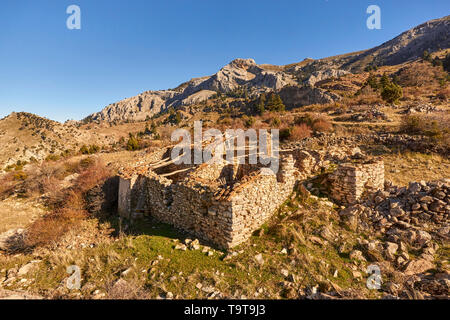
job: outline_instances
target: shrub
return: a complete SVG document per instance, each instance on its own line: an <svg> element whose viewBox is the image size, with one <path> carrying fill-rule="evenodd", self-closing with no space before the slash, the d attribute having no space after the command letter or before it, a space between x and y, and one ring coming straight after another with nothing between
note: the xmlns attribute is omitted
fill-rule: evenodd
<svg viewBox="0 0 450 320"><path fill-rule="evenodd" d="M295 119L295 123L298 124L305 124L311 128L315 131L324 132L331 131L333 128L331 122L328 117L322 114L316 114L308 113L304 115Z"/></svg>
<svg viewBox="0 0 450 320"><path fill-rule="evenodd" d="M281 125L281 121L280 118L276 117L275 116L272 120L272 122L271 122L274 127L279 127Z"/></svg>
<svg viewBox="0 0 450 320"><path fill-rule="evenodd" d="M312 129L315 131L322 132L327 132L332 131L333 127L330 121L324 118L319 118L321 119L317 119L312 125Z"/></svg>
<svg viewBox="0 0 450 320"><path fill-rule="evenodd" d="M450 72L450 53L448 54L447 54L443 61L443 67L445 71Z"/></svg>
<svg viewBox="0 0 450 320"><path fill-rule="evenodd" d="M307 125L303 123L304 124L294 125L294 126L291 131L291 133L289 139L293 141L297 141L311 136L311 128Z"/></svg>
<svg viewBox="0 0 450 320"><path fill-rule="evenodd" d="M282 139L282 141L287 139L291 136L291 132L292 128L288 127L284 127L286 128L281 128L279 132L279 137L281 141Z"/></svg>
<svg viewBox="0 0 450 320"><path fill-rule="evenodd" d="M431 59L431 55L428 50L426 50L424 51L422 56L423 60L430 62L431 62L432 58Z"/></svg>
<svg viewBox="0 0 450 320"><path fill-rule="evenodd" d="M424 129L424 124L421 118L421 116L417 115L407 115L402 118L401 125L401 131L406 133L413 134L417 134L421 133Z"/></svg>
<svg viewBox="0 0 450 320"><path fill-rule="evenodd" d="M376 78L374 74L372 73L371 73L368 78L366 82L366 84L370 86L370 87L374 89L378 89L379 86Z"/></svg>
<svg viewBox="0 0 450 320"><path fill-rule="evenodd" d="M384 73L380 80L379 85L379 87L383 88L388 85L391 81L386 73Z"/></svg>
<svg viewBox="0 0 450 320"><path fill-rule="evenodd" d="M127 142L127 150L132 151L138 150L139 148L139 141L134 136L130 134L129 140Z"/></svg>
<svg viewBox="0 0 450 320"><path fill-rule="evenodd" d="M91 157L86 157L88 158L81 159L79 163L79 167L82 169L86 169L94 165L95 163L95 159Z"/></svg>
<svg viewBox="0 0 450 320"><path fill-rule="evenodd" d="M60 156L59 155L51 154L49 155L44 159L47 161L56 161L60 160Z"/></svg>
<svg viewBox="0 0 450 320"><path fill-rule="evenodd" d="M243 117L244 123L244 124L247 128L252 127L255 122L255 121L254 117L250 116L251 117L245 117L247 116Z"/></svg>
<svg viewBox="0 0 450 320"><path fill-rule="evenodd" d="M261 95L259 97L256 106L257 104L257 109L256 111L261 115L263 115L265 111L266 97L265 93L261 93Z"/></svg>
<svg viewBox="0 0 450 320"><path fill-rule="evenodd" d="M89 154L89 148L85 145L83 145L80 149L80 153L83 154Z"/></svg>
<svg viewBox="0 0 450 320"><path fill-rule="evenodd" d="M382 99L389 103L396 103L403 96L403 92L402 88L398 85L397 85L392 82L390 82L383 86L381 93Z"/></svg>
<svg viewBox="0 0 450 320"><path fill-rule="evenodd" d="M18 171L14 173L14 180L19 181L23 181L27 179L27 174L25 172L21 171Z"/></svg>
<svg viewBox="0 0 450 320"><path fill-rule="evenodd" d="M93 144L93 145L86 146L88 145L83 145L80 149L80 153L85 155L94 154L100 151L102 149L97 145Z"/></svg>
<svg viewBox="0 0 450 320"><path fill-rule="evenodd" d="M181 123L181 114L180 112L176 112L175 116L175 120L174 120L177 125Z"/></svg>
<svg viewBox="0 0 450 320"><path fill-rule="evenodd" d="M95 145L91 145L89 148L89 154L94 154L100 151L101 148L99 146Z"/></svg>
<svg viewBox="0 0 450 320"><path fill-rule="evenodd" d="M80 174L72 188L64 193L59 192L59 200L55 201L55 205L52 211L48 214L33 222L27 229L26 236L24 240L25 248L31 248L48 245L55 243L69 230L77 226L88 214L85 208L85 204L84 197L87 191L108 178L111 174L110 170L99 160L94 160ZM53 182L51 185L56 186L57 184L52 180L55 177L51 176L48 182Z"/></svg>
<svg viewBox="0 0 450 320"><path fill-rule="evenodd" d="M433 139L444 143L448 143L450 131L450 120L445 117L439 117L439 118L432 116L419 115L405 115L402 119L400 129L400 131L408 134L419 135L424 135L429 137Z"/></svg>

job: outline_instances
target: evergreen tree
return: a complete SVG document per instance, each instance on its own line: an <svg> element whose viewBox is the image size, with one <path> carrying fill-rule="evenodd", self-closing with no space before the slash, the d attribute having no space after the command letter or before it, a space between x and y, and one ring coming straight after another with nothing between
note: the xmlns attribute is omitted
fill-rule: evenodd
<svg viewBox="0 0 450 320"><path fill-rule="evenodd" d="M450 72L450 53L449 54L448 53L444 59L443 64L443 66L445 71Z"/></svg>
<svg viewBox="0 0 450 320"><path fill-rule="evenodd" d="M366 83L372 88L377 90L378 86L377 80L374 74L372 73L371 72L368 78Z"/></svg>
<svg viewBox="0 0 450 320"><path fill-rule="evenodd" d="M139 148L139 142L130 132L129 136L129 140L127 142L127 150L131 151L138 150Z"/></svg>
<svg viewBox="0 0 450 320"><path fill-rule="evenodd" d="M263 115L265 111L266 96L265 93L261 93L261 95L259 97L257 104L257 112L261 115Z"/></svg>
<svg viewBox="0 0 450 320"><path fill-rule="evenodd" d="M390 80L387 74L385 72L380 80L380 87L383 88L390 83Z"/></svg>
<svg viewBox="0 0 450 320"><path fill-rule="evenodd" d="M389 103L395 103L402 97L403 93L402 88L398 85L394 84L393 82L389 81L383 88L381 94L382 98Z"/></svg>
<svg viewBox="0 0 450 320"><path fill-rule="evenodd" d="M284 111L285 109L285 107L282 100L278 94L272 93L269 98L267 104L267 108L271 111Z"/></svg>

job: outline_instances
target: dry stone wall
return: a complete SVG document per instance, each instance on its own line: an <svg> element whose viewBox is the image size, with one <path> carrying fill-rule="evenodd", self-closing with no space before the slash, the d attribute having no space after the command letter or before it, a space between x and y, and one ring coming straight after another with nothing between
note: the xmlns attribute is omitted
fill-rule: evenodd
<svg viewBox="0 0 450 320"><path fill-rule="evenodd" d="M364 193L369 193L384 189L384 162L378 158L366 161L358 161L351 163L346 163L339 165L337 169L331 174L329 178L331 182L331 197L336 201L342 204L351 204L360 200Z"/></svg>
<svg viewBox="0 0 450 320"><path fill-rule="evenodd" d="M156 172L145 166L124 171L120 178L119 185L118 210L122 217L133 219L142 214L147 214L190 233L200 239L207 240L218 247L225 248L233 247L247 240L255 230L261 227L289 196L298 182L306 179L329 167L330 162L335 162L336 152L322 152L297 149L283 154L280 160L280 168L276 174L267 168L256 165L223 163L203 164L196 167L182 168L183 174L175 178L169 172ZM384 188L384 163L378 159L370 159L365 161L353 160L340 165L330 176L332 198L342 204L351 204L356 202L367 192L374 192ZM338 159L360 153L359 149L338 153ZM174 172L181 171L175 165Z"/></svg>
<svg viewBox="0 0 450 320"><path fill-rule="evenodd" d="M298 178L298 172L295 168L292 156L281 162L280 172L276 175L270 173L258 175L255 180L248 184L231 198L232 204L232 220L231 241L230 246L234 246L243 242L249 238L254 231L261 227L287 198L292 192Z"/></svg>
<svg viewBox="0 0 450 320"><path fill-rule="evenodd" d="M233 175L233 166L228 167L219 165L206 167L202 166L198 176L193 175L191 179L175 182L150 171L144 175L121 177L119 184L119 215L129 218L133 216L133 212L140 200L139 195L144 194L146 201L145 209L146 213L164 222L191 233L197 237L208 241L222 248L228 248L243 242L270 217L273 212L280 206L293 190L298 172L295 168L292 156L288 156L285 160L281 161L280 171L277 175L265 168L261 168L254 178L238 186L227 197L217 198L217 188L207 183L208 179L216 179L226 173L227 176Z"/></svg>

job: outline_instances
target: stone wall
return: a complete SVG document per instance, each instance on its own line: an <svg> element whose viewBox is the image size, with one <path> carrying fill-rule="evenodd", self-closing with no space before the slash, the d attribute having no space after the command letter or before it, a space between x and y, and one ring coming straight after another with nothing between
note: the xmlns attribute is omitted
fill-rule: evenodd
<svg viewBox="0 0 450 320"><path fill-rule="evenodd" d="M270 174L270 172L256 176L254 180L247 184L231 197L232 207L232 225L230 246L234 246L243 242L249 238L253 232L262 226L288 197L292 192L298 178L298 172L295 168L292 156L290 156L286 159L282 160L278 175Z"/></svg>
<svg viewBox="0 0 450 320"><path fill-rule="evenodd" d="M118 202L118 212L119 216L126 218L130 218L132 208L131 207L131 194L133 186L137 178L137 175L132 177L125 177L119 176Z"/></svg>
<svg viewBox="0 0 450 320"><path fill-rule="evenodd" d="M161 221L188 232L221 248L233 247L247 240L255 230L261 227L290 195L297 182L307 179L330 167L330 163L338 163L345 159L329 177L330 182L331 196L336 202L343 204L355 203L367 192L373 192L384 188L384 162L375 158L364 161L354 159L354 155L362 156L359 149L333 151L328 148L323 152L300 149L288 150L281 155L279 171L275 174L269 169L260 165L232 164L226 162L187 167L171 165L160 170L153 171L149 166L136 167L122 172L119 183L118 212L122 217L133 219L142 214L150 215Z"/></svg>
<svg viewBox="0 0 450 320"><path fill-rule="evenodd" d="M331 194L331 198L342 204L351 204L357 202L365 193L369 193L384 189L384 162L379 159L372 159L367 161L358 161L340 164L334 172L329 177L331 184L330 188Z"/></svg>
<svg viewBox="0 0 450 320"><path fill-rule="evenodd" d="M221 248L228 248L243 242L268 219L275 210L282 204L292 191L299 173L295 169L292 155L281 161L279 173L277 175L264 167L257 170L242 167L240 170L234 166L226 166L216 165L199 167L199 171L188 179L175 182L150 171L144 175L125 176L120 178L119 187L119 214L124 217L131 217L136 207L138 196L144 194L146 201L145 212L161 221L188 232L199 238L210 242ZM214 180L225 175L230 179L236 170L247 173L252 172L251 177L241 183L237 181L231 186L222 186L227 189L226 196L218 196L217 185L208 183L209 179Z"/></svg>

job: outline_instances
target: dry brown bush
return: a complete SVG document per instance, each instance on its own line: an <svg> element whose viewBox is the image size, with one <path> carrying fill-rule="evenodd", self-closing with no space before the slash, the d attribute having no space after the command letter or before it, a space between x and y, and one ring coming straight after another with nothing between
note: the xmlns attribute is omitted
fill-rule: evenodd
<svg viewBox="0 0 450 320"><path fill-rule="evenodd" d="M324 132L328 132L333 130L333 127L330 121L326 119L319 119L313 123L312 128L315 131Z"/></svg>
<svg viewBox="0 0 450 320"><path fill-rule="evenodd" d="M439 85L439 80L445 78L445 73L442 67L438 66L434 66L428 62L424 61L422 62L417 62L410 64L399 70L398 75L398 83L403 87L421 87L427 85Z"/></svg>
<svg viewBox="0 0 450 320"><path fill-rule="evenodd" d="M70 228L75 226L81 220L87 217L85 210L77 210L68 208L64 208L53 212L32 223L27 229L24 241L24 247L29 249L41 246L50 245L56 243Z"/></svg>
<svg viewBox="0 0 450 320"><path fill-rule="evenodd" d="M107 179L111 174L111 170L107 167L105 165L100 159L95 159L87 168L82 171L76 180L74 189L81 193L83 193L92 188L96 185L101 181Z"/></svg>
<svg viewBox="0 0 450 320"><path fill-rule="evenodd" d="M407 115L403 116L400 126L400 131L406 133L416 135L424 135L429 137L435 140L440 143L448 145L450 142L450 117L448 114L444 115L440 114L430 115L412 114L414 115Z"/></svg>
<svg viewBox="0 0 450 320"><path fill-rule="evenodd" d="M25 240L24 239L25 248L29 249L39 246L49 245L57 242L60 237L71 228L80 223L88 214L85 208L84 196L86 192L108 178L111 174L110 170L99 159L93 159L87 167L83 169L70 190L63 191L57 188L49 191L56 198L51 200L53 201L53 211L32 223L27 229ZM47 188L51 188L51 185L56 186L55 176L47 175Z"/></svg>
<svg viewBox="0 0 450 320"><path fill-rule="evenodd" d="M315 131L323 132L332 131L333 127L331 122L328 116L324 114L318 113L307 113L295 119L295 124L305 124L307 125Z"/></svg>
<svg viewBox="0 0 450 320"><path fill-rule="evenodd" d="M151 299L153 298L149 292L143 288L142 284L139 283L135 280L128 280L126 281L121 279L113 283L109 283L106 288L107 294L107 299L119 300L128 299Z"/></svg>
<svg viewBox="0 0 450 320"><path fill-rule="evenodd" d="M303 124L296 125L292 128L289 140L294 141L302 140L303 139L311 136L311 132L312 132L311 128L306 124L303 123Z"/></svg>
<svg viewBox="0 0 450 320"><path fill-rule="evenodd" d="M6 198L7 197L12 194L13 191L16 184L14 178L14 173L11 172L4 175L0 178L0 199Z"/></svg>

